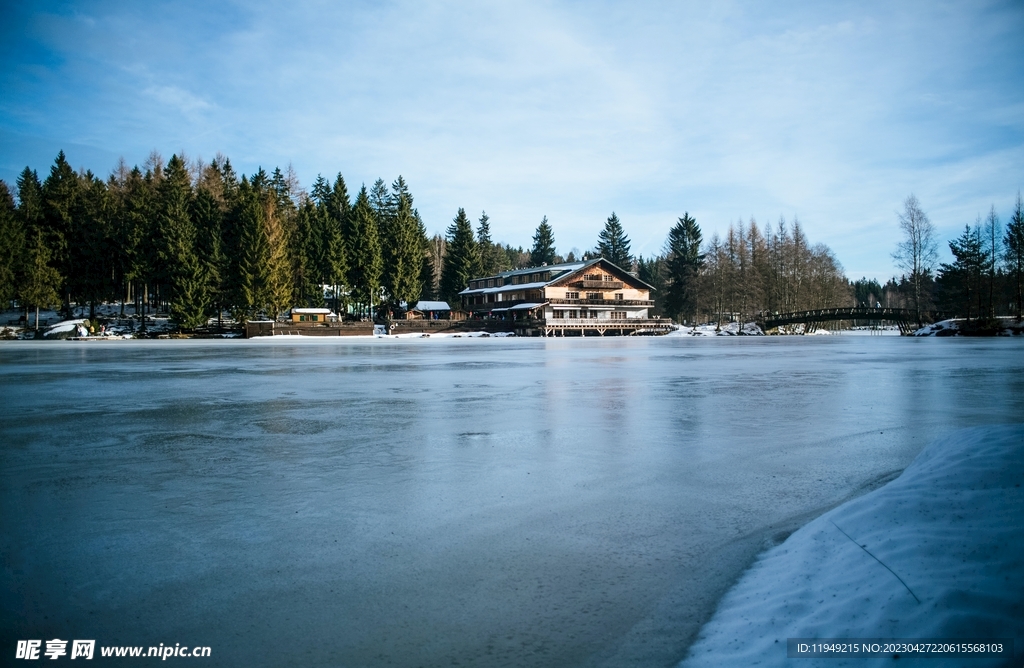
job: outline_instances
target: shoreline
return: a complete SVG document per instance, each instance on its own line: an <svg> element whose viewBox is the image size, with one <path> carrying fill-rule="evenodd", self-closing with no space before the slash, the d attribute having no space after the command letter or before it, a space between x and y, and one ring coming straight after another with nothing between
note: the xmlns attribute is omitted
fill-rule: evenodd
<svg viewBox="0 0 1024 668"><path fill-rule="evenodd" d="M783 541L760 552L725 593L678 665L682 668L718 665L788 665L786 638L1014 638L1015 658L1022 654L1019 645L1024 627L1019 621L1020 569L1020 538L1010 536L1024 506L1020 478L1022 425L1008 424L959 430L928 443L905 470L811 518ZM838 661L830 656L807 664L829 666L864 665L865 656ZM1002 550L987 551L964 539L969 535L980 544L997 543ZM978 665L1004 665L1005 658L975 658ZM875 558L873 563L858 548Z"/></svg>

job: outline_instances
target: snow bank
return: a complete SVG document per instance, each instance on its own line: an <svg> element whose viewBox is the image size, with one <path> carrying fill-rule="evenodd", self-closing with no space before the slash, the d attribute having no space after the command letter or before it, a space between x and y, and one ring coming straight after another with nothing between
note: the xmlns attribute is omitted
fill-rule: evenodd
<svg viewBox="0 0 1024 668"><path fill-rule="evenodd" d="M1014 638L1015 659L970 658L969 666L1021 665L1024 643L1024 425L977 428L956 432L929 445L898 479L881 488L832 510L791 535L784 543L766 552L727 594L681 665L690 668L702 666L869 666L893 663L891 659L787 659L787 638ZM935 659L929 665L960 665L964 660Z"/></svg>
<svg viewBox="0 0 1024 668"><path fill-rule="evenodd" d="M739 323L732 322L726 324L719 328L714 324L702 325L692 327L680 325L674 330L666 334L666 336L735 336L739 335L741 330ZM742 334L759 336L764 335L763 331L754 323L750 322L742 325Z"/></svg>
<svg viewBox="0 0 1024 668"><path fill-rule="evenodd" d="M944 320L924 326L914 332L914 336L953 336L964 335L965 320L958 318ZM988 332L992 334L996 334L1004 336L1020 335L1024 333L1024 326L1013 318L1005 317L999 317L994 325L995 329ZM972 333L968 330L967 334Z"/></svg>

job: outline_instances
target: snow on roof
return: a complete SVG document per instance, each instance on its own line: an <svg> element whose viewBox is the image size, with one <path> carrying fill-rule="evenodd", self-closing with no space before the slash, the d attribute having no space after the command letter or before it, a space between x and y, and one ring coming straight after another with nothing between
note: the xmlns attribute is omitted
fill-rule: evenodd
<svg viewBox="0 0 1024 668"><path fill-rule="evenodd" d="M900 477L881 488L833 509L792 534L786 541L765 553L724 597L712 619L705 625L682 667L715 666L794 666L787 652L787 638L1021 638L1024 632L1019 602L1024 601L1024 578L1019 577L1024 534L1020 529L1024 495L1019 479L1024 466L1024 425L998 425L956 431L926 447ZM994 661L991 665L1018 665Z"/></svg>
<svg viewBox="0 0 1024 668"><path fill-rule="evenodd" d="M641 280L634 274L613 264L609 261L601 257L582 262L578 262L527 268L505 272L492 276L470 279L474 281L484 281L494 279L499 279L502 283L495 287L472 289L468 287L458 294L463 295L472 295L496 293L500 291L505 292L510 290L542 288L571 274L580 270L603 262L629 277L630 281L638 283L652 290L653 286ZM543 272L552 272L550 280L525 284L504 284L504 279L514 276L522 276Z"/></svg>
<svg viewBox="0 0 1024 668"><path fill-rule="evenodd" d="M542 303L525 303L516 305L509 308L508 310L531 310L543 306L547 304L547 302Z"/></svg>
<svg viewBox="0 0 1024 668"><path fill-rule="evenodd" d="M447 302L441 301L419 301L414 306L412 310L421 311L440 311L451 310L451 308Z"/></svg>
<svg viewBox="0 0 1024 668"><path fill-rule="evenodd" d="M47 335L67 331L71 331L80 325L84 325L85 319L76 319L72 320L67 320L56 323L50 326L46 330Z"/></svg>
<svg viewBox="0 0 1024 668"><path fill-rule="evenodd" d="M539 282L524 284L519 284L513 285L511 284L488 288L480 288L474 289L466 288L458 294L487 294L501 292L517 291L527 289L540 289L557 279L553 278L552 281Z"/></svg>
<svg viewBox="0 0 1024 668"><path fill-rule="evenodd" d="M292 308L291 311L292 313L301 314L331 314L332 312L327 308Z"/></svg>

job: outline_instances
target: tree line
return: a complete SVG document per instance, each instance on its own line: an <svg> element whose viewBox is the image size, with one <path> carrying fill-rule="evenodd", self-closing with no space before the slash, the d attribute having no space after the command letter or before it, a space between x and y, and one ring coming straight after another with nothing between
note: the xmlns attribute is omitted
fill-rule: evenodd
<svg viewBox="0 0 1024 668"><path fill-rule="evenodd" d="M725 235L714 234L705 243L699 224L686 212L671 229L662 255L638 259L638 276L656 288L656 312L669 316L681 323L723 322L733 320L749 322L766 313L778 313L848 305L853 297L850 286L834 253L825 244L808 242L798 218L790 224L782 217L773 225L769 223L759 226L755 219L730 225Z"/></svg>
<svg viewBox="0 0 1024 668"><path fill-rule="evenodd" d="M1019 320L1022 315L1022 285L1024 277L1024 201L1019 192L1010 218L1004 230L993 204L985 217L978 216L973 224L966 224L959 237L946 241L954 261L947 263L938 263L939 242L935 228L915 195L910 195L904 202L903 210L897 214L903 238L892 257L904 272L900 277L890 279L884 286L864 278L854 284L856 298L860 301L878 302L887 306L917 310L920 320L926 311L937 310L946 315L966 318L969 322L991 320L997 316L1013 315Z"/></svg>
<svg viewBox="0 0 1024 668"><path fill-rule="evenodd" d="M331 181L319 175L307 193L289 169L239 176L223 156L204 164L176 155L166 163L154 152L141 168L120 163L106 180L88 171L74 172L61 151L44 181L27 166L17 179L15 191L0 180L0 301L44 308L88 303L92 318L98 303L134 304L135 313L163 309L181 328L192 330L227 311L236 318L273 317L292 306L326 306L358 318L429 298L455 303L470 279L520 268L603 257L655 287L653 312L687 323L755 320L761 314L860 304L927 310L937 308L974 318L1021 311L1021 276L1024 263L1024 208L1019 193L1014 214L1004 233L994 209L949 243L954 263L937 265L935 230L915 197L909 197L898 217L904 238L893 258L906 273L883 284L865 279L851 283L829 247L808 241L798 220L759 225L752 217L705 241L697 221L686 212L671 228L663 252L649 257L634 256L621 221L612 211L591 250L559 255L548 218L540 220L530 250L493 241L486 211L474 225L461 207L444 234L428 235L407 183L400 175L389 187L381 178L352 197L341 173Z"/></svg>
<svg viewBox="0 0 1024 668"><path fill-rule="evenodd" d="M604 257L655 286L655 310L681 320L745 318L764 310L790 310L835 304L845 299L842 269L826 246L808 244L798 222L758 228L752 219L703 244L699 227L687 213L670 232L665 252L649 258L633 257L623 225L614 211L606 220L594 248L561 256L556 249L553 229L545 216L537 227L529 250L493 241L486 211L479 217L475 228L461 208L444 234L429 237L407 184L400 175L389 188L382 179L360 188L353 199L340 172L332 182L320 175L306 193L289 168L238 176L227 157L201 164L175 154L166 163L154 152L140 169L121 162L106 180L89 171L75 172L61 151L44 181L27 166L17 179L15 192L0 180L0 301L45 308L88 303L92 319L97 303L133 304L135 313L165 311L184 330L196 329L226 311L236 318L274 317L290 306L327 306L358 317L436 297L454 304L470 279L518 268Z"/></svg>
<svg viewBox="0 0 1024 668"><path fill-rule="evenodd" d="M465 286L467 272L496 271L527 265L532 256L521 249L491 241L486 213L482 216L468 265L459 255L461 237L468 222L461 209L446 237L429 238L406 181L400 176L388 187L382 179L360 188L353 199L340 172L333 182L319 175L308 192L301 190L291 169L238 176L226 157L198 164L176 154L166 163L154 153L142 167L129 168L122 162L106 180L88 171L75 172L61 151L44 181L27 166L17 179L15 191L0 180L0 301L26 307L60 308L69 314L71 304L89 304L91 319L98 303L132 304L136 313L164 310L182 329L191 330L228 311L237 318L274 317L290 306L331 307L357 316L437 297L440 285L449 299Z"/></svg>

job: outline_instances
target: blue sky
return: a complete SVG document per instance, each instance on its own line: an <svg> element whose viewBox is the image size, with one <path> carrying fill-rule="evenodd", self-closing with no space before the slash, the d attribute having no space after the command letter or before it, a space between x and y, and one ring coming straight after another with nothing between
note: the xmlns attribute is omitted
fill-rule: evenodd
<svg viewBox="0 0 1024 668"><path fill-rule="evenodd" d="M72 164L106 176L122 155L129 164L142 164L151 151L210 159L220 151L242 172L291 164L307 189L317 175L343 173L353 193L361 184L404 175L430 232L443 232L460 206L475 219L486 208L495 239L526 246L543 215L549 217L560 252L593 247L606 217L615 210L639 253L659 252L669 228L686 210L696 217L707 237L740 219L762 222L798 217L811 241L829 244L851 278L892 276L891 254L899 238L895 212L909 193L915 193L945 241L993 205L1004 222L1024 179L1024 4L1017 2L644 3L560 2L208 2L138 3L4 3L0 40L0 177L11 183L26 164L45 176L58 150L64 150Z"/></svg>

